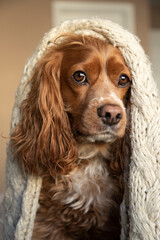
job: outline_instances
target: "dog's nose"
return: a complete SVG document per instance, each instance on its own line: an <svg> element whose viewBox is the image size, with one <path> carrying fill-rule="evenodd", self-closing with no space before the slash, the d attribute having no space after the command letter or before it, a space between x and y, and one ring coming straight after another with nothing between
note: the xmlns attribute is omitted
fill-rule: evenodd
<svg viewBox="0 0 160 240"><path fill-rule="evenodd" d="M123 115L121 107L120 107L116 105L109 105L107 104L99 108L98 109L97 111L98 115L106 125L115 125L119 123L122 118Z"/></svg>

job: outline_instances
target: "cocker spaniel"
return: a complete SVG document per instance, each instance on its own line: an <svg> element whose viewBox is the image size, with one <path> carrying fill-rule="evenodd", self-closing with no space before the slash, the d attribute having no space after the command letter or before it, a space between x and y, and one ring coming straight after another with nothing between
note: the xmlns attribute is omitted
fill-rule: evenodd
<svg viewBox="0 0 160 240"><path fill-rule="evenodd" d="M123 175L125 151L125 140L127 120L126 110L129 99L129 93L131 82L131 74L120 51L115 47L101 40L88 36L82 36L74 34L69 34L58 38L62 38L61 42L49 47L46 54L40 59L35 67L29 83L31 88L27 98L21 103L21 120L15 128L11 138L15 153L23 168L27 173L43 176L43 181L35 223L33 235L34 240L103 240L117 240L120 236L120 206L123 196Z"/></svg>

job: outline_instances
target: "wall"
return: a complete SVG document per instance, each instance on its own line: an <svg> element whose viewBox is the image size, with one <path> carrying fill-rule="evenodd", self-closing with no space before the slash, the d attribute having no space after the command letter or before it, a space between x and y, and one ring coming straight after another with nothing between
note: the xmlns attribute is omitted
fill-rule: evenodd
<svg viewBox="0 0 160 240"><path fill-rule="evenodd" d="M156 80L159 91L160 94L160 91L160 56L160 52L159 48L160 42L160 1L155 1L155 2L151 7L151 26L150 37L150 41L151 57L152 67L154 79Z"/></svg>
<svg viewBox="0 0 160 240"><path fill-rule="evenodd" d="M27 58L30 56L45 32L49 30L51 26L51 11L50 6L51 0L1 0L0 5L0 74L0 135L7 137L9 136L9 131L12 107L13 107L15 91L19 82L21 76L22 70ZM137 34L141 40L143 46L148 53L148 31L150 23L149 5L147 0L129 0L136 5L136 18L137 22L136 26L137 30ZM5 176L6 144L9 140L1 137L0 138L0 192L4 192L5 184L4 182ZM130 2L127 0L114 0L120 2Z"/></svg>

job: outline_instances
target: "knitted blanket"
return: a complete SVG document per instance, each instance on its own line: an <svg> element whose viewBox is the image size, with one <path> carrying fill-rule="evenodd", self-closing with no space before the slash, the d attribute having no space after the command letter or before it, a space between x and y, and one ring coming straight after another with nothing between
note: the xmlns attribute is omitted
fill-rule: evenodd
<svg viewBox="0 0 160 240"><path fill-rule="evenodd" d="M127 178L126 184L127 200L125 197L121 207L121 221L122 225L121 240L160 240L160 104L157 89L152 77L150 62L145 54L136 37L118 25L110 21L96 18L95 19L67 21L63 23L46 34L34 53L25 66L22 78L16 93L16 97L12 115L11 128L11 134L16 124L20 121L20 104L26 97L30 88L26 83L32 74L33 68L38 60L44 55L46 50L53 42L58 35L68 33L87 34L107 41L120 50L131 72L132 77L131 98L131 130L130 134L131 148L131 159L126 161L126 167L129 161L129 166L124 170ZM20 166L14 158L10 144L7 150L7 173L6 190L1 221L2 224L0 238L2 240L31 240L33 228L36 213L38 206L38 200L41 188L42 179L36 176L24 175Z"/></svg>

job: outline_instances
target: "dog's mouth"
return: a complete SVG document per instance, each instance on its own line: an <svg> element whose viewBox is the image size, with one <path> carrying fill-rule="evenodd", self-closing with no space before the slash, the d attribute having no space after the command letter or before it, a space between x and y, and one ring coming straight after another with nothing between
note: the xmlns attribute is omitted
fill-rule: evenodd
<svg viewBox="0 0 160 240"><path fill-rule="evenodd" d="M110 143L115 141L118 137L113 131L106 131L100 132L93 134L85 134L79 131L76 131L75 138L77 141L78 142L82 143L83 142L99 142Z"/></svg>
<svg viewBox="0 0 160 240"><path fill-rule="evenodd" d="M117 136L116 135L112 133L107 132L105 133L99 134L88 136L85 138L90 142L101 142L110 143L116 140L117 138Z"/></svg>
<svg viewBox="0 0 160 240"><path fill-rule="evenodd" d="M77 121L76 124L73 122L72 115L68 114L72 130L75 140L79 143L87 143L92 142L92 143L96 142L111 143L115 141L116 139L120 137L120 129L119 124L111 126L109 125L105 125L100 122L100 124L96 123L93 128L93 124L84 124L82 120L80 123L80 125Z"/></svg>

